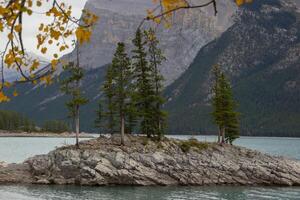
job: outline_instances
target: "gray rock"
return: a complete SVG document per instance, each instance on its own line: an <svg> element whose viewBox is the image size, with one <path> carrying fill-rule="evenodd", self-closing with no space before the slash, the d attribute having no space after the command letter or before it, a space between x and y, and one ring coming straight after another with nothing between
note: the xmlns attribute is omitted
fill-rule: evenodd
<svg viewBox="0 0 300 200"><path fill-rule="evenodd" d="M164 145L158 145L150 140L147 145L143 144L144 139L137 137L128 137L130 145L124 146L117 145L112 141L105 139L91 140L80 145L80 149L74 149L74 147L66 147L55 150L46 155L38 156L28 159L25 163L17 165L11 165L7 167L0 167L0 183L20 183L25 182L43 184L69 184L92 185L202 185L222 185L226 184L245 185L286 185L284 186L300 185L300 162L281 157L275 157L244 148L227 145L210 144L208 148L198 151L183 152L177 144L179 141L174 140L164 141Z"/></svg>
<svg viewBox="0 0 300 200"><path fill-rule="evenodd" d="M179 11L173 19L173 25L168 29L162 24L158 26L152 23L157 29L158 36L161 41L161 48L163 49L167 59L163 64L160 70L166 79L166 84L170 84L180 76L188 67L194 59L200 49L209 42L216 38L233 24L233 16L236 12L237 8L233 1L223 0L219 0L217 4L219 14L215 17L212 6L200 9ZM124 0L120 1L102 0L89 0L86 5L86 9L98 15L100 19L95 27L90 43L81 46L80 51L80 60L84 64L84 68L90 69L100 67L111 62L112 57L116 47L117 42L124 42L131 49L132 46L131 41L137 28L144 17L147 15L146 10L154 8L151 0ZM62 59L67 59L72 60L76 59L76 50ZM149 27L151 23L146 23L144 27Z"/></svg>

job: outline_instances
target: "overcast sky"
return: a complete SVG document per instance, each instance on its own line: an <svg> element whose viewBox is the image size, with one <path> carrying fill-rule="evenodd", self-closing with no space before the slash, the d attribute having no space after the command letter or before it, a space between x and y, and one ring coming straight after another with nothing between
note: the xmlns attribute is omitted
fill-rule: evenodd
<svg viewBox="0 0 300 200"><path fill-rule="evenodd" d="M47 23L51 22L51 18L41 14L34 13L32 16L27 16L29 15L24 16L23 25L23 33L24 43L26 50L34 53L40 56L46 57L46 58L50 59L52 56L54 52L58 52L56 48L52 47L53 48L48 47L48 51L46 55L41 54L36 48L37 44L37 41L36 36L38 32L38 28L40 23ZM79 18L81 14L81 12L87 0L58 0L58 2L64 2L68 5L72 5L73 9L73 16L77 18ZM0 48L3 49L6 42L2 40L7 37L4 34L0 35ZM36 9L35 7L34 11L42 12L46 10L50 7L50 3L45 3L48 4L46 8L40 9ZM72 39L70 39L67 43L71 44ZM64 51L65 54L68 51ZM71 51L71 49L68 50ZM42 1L45 2L47 1Z"/></svg>

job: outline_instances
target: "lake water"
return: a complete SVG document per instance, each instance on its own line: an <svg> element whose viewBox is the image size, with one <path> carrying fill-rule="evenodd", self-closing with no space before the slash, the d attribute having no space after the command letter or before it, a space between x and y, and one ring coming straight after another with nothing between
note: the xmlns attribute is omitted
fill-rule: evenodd
<svg viewBox="0 0 300 200"><path fill-rule="evenodd" d="M90 187L68 186L40 186L36 185L30 186L16 186L8 185L6 186L0 186L0 200L91 200L158 200L184 200L188 199L193 200L203 199L226 200L280 200L300 200L300 187L240 187L236 186L220 187L118 187ZM74 139L70 138L66 139L62 138L0 138L0 161L13 162L20 162L31 156L38 154L43 154L48 152L56 147L66 144L70 144L74 143ZM279 155L300 160L300 138L269 138L247 137L243 137L236 141L236 145L254 149L274 155ZM203 141L215 141L217 137L207 136L197 136L196 138ZM190 136L172 136L179 138L186 139L190 138Z"/></svg>

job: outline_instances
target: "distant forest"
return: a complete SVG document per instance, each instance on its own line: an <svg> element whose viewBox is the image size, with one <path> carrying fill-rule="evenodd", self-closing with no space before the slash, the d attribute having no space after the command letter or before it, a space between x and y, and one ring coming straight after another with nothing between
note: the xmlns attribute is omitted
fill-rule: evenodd
<svg viewBox="0 0 300 200"><path fill-rule="evenodd" d="M37 126L35 122L24 115L17 112L4 110L0 110L0 130L5 131L14 132L18 132L22 131L27 132L46 132L59 133L66 132L70 129L69 128L65 122L63 121L54 120L46 121L39 127L40 126Z"/></svg>

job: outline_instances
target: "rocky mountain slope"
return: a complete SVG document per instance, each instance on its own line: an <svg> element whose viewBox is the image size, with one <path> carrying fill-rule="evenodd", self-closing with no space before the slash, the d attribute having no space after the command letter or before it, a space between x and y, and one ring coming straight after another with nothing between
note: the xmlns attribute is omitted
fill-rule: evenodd
<svg viewBox="0 0 300 200"><path fill-rule="evenodd" d="M201 48L203 46L217 37L233 24L233 16L237 9L232 0L218 0L219 15L215 17L213 13L213 8L209 7L201 9L189 10L177 12L173 20L174 24L170 29L166 29L163 25L158 25L151 23L145 23L145 27L153 26L157 28L157 34L161 41L161 48L164 50L167 60L160 69L166 80L167 85L179 77L189 66ZM152 9L153 5L151 0L89 0L86 5L86 8L100 17L92 35L91 42L80 48L80 53L81 63L84 63L84 68L89 69L97 68L105 65L111 62L112 56L115 50L117 42L125 42L130 47L135 32L145 15L147 9ZM75 60L76 51L65 57L70 60Z"/></svg>
<svg viewBox="0 0 300 200"><path fill-rule="evenodd" d="M250 135L254 134L295 136L300 134L300 44L300 15L293 4L287 1L275 1L262 0L257 1L243 9L237 22L219 38L204 47L199 53L191 66L176 82L166 89L166 94L168 101L166 108L170 113L170 132L215 132L210 115L211 109L211 79L210 70L213 65L219 64L231 79L235 96L239 103L239 109L241 113L241 125L242 133Z"/></svg>
<svg viewBox="0 0 300 200"><path fill-rule="evenodd" d="M212 123L210 115L211 109L211 82L210 69L215 64L220 64L232 81L235 96L239 103L239 109L242 113L241 118L242 135L267 135L300 136L300 95L300 76L300 62L299 58L300 46L300 23L299 12L294 4L286 0L260 0L241 8L233 26L232 26L219 37L202 48L186 72L164 91L168 101L165 108L169 113L169 133L214 133L216 130ZM45 120L49 119L68 120L65 105L66 98L60 93L58 84L54 84L45 88L43 86L19 85L17 90L21 94L10 102L0 105L0 109L15 110L26 114L41 123ZM85 95L90 99L89 105L82 107L81 114L82 127L84 131L95 131L94 126L95 111L100 95L99 90L105 74L106 66L87 70L83 85ZM98 50L96 38L92 38L91 45L83 47L82 52L89 52L98 59L105 53L100 50L93 51L92 47ZM87 64L95 61L87 54L81 54L86 56L87 68L93 68ZM124 34L128 34L125 27L119 30ZM108 7L113 11L120 8ZM196 36L191 33L190 41ZM65 74L61 74L58 78L63 78ZM179 46L175 48L179 54Z"/></svg>
<svg viewBox="0 0 300 200"><path fill-rule="evenodd" d="M220 145L213 143L201 143L197 141L182 141L170 139L157 143L143 137L127 137L125 146L120 146L120 137L116 135L109 139L104 137L88 141L82 142L79 149L73 146L63 147L53 151L46 155L36 156L27 160L23 164L0 166L0 184L17 183L50 184L58 184L63 185L67 184L88 185L137 185L141 186L158 185L242 185L252 186L256 185L281 186L300 186L300 165L299 161L291 160L281 157L270 156L262 153L244 148L228 145ZM183 148L183 144L190 144L189 149Z"/></svg>

